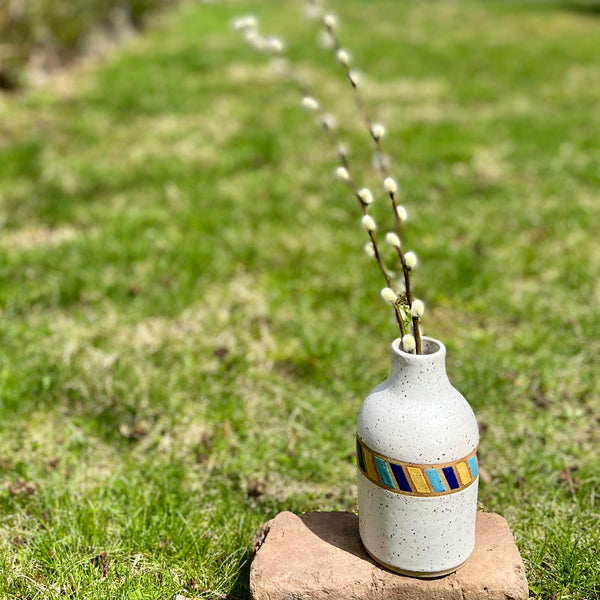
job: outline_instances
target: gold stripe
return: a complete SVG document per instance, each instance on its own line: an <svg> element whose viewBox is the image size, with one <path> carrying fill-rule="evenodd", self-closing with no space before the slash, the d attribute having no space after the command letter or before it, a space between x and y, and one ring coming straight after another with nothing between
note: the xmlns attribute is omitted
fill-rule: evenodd
<svg viewBox="0 0 600 600"><path fill-rule="evenodd" d="M365 466L367 472L367 476L374 481L379 482L379 478L378 477L376 468L374 464L374 458L372 453L363 446L363 454Z"/></svg>
<svg viewBox="0 0 600 600"><path fill-rule="evenodd" d="M431 491L420 468L412 467L407 467L407 470L409 473L415 488L420 493L430 493Z"/></svg>
<svg viewBox="0 0 600 600"><path fill-rule="evenodd" d="M457 469L462 484L467 485L471 481L472 477L469 469L464 462L459 462L456 466L456 471Z"/></svg>

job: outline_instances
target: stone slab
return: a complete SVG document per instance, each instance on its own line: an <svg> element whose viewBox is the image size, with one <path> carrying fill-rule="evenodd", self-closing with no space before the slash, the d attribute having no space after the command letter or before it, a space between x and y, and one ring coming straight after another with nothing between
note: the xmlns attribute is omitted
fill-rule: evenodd
<svg viewBox="0 0 600 600"><path fill-rule="evenodd" d="M259 529L254 542L255 556L251 566L250 579L251 596L253 600L483 600L527 600L529 596L523 563L506 520L494 513L477 513L475 552L457 572L440 578L425 580L398 575L378 565L365 551L359 537L357 516L348 512L313 512L300 516L283 511Z"/></svg>

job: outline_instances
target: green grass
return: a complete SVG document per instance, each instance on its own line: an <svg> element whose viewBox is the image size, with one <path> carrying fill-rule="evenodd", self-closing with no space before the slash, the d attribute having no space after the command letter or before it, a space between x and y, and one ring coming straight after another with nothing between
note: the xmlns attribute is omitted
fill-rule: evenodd
<svg viewBox="0 0 600 600"><path fill-rule="evenodd" d="M365 241L355 200L331 176L336 161L327 142L300 107L298 95L228 29L233 16L255 11L267 31L285 37L291 54L341 120L341 130L359 160L370 161L351 97L328 53L315 44L314 26L298 18L298 4L241 1L182 5L169 19L101 66L34 93L0 99L0 307L0 597L11 598L243 598L246 594L252 535L258 526L279 511L355 509L354 424L363 396L386 375L395 326L379 298L380 277L361 249ZM405 243L419 254L421 265L414 275L415 292L426 301L425 332L447 343L449 377L470 401L482 425L481 466L489 476L480 486L480 502L507 517L526 565L533 598L593 600L599 596L600 386L596 357L600 349L600 253L596 235L600 214L600 74L597 49L600 18L592 3L331 1L343 20L340 33L366 77L366 92L373 115L388 127L386 142L411 217ZM363 168L364 181L378 190L375 175Z"/></svg>

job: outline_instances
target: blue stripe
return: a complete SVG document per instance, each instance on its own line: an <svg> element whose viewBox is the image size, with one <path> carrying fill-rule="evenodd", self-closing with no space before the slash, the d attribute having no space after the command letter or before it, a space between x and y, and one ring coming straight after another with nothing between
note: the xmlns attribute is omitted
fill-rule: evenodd
<svg viewBox="0 0 600 600"><path fill-rule="evenodd" d="M357 459L358 465L361 471L365 471L364 457L361 445L357 439L356 445Z"/></svg>
<svg viewBox="0 0 600 600"><path fill-rule="evenodd" d="M473 477L474 478L476 477L478 472L477 461L476 456L472 456L468 461L469 466Z"/></svg>
<svg viewBox="0 0 600 600"><path fill-rule="evenodd" d="M397 483L400 490L406 492L411 492L413 491L407 478L401 466L401 465L390 463L390 465Z"/></svg>
<svg viewBox="0 0 600 600"><path fill-rule="evenodd" d="M451 489L459 489L460 485L455 474L453 467L444 467L443 471L447 481Z"/></svg>
<svg viewBox="0 0 600 600"><path fill-rule="evenodd" d="M432 469L434 468L426 470L429 480L431 483L435 492L442 492L447 491L444 484L439 473L438 469Z"/></svg>
<svg viewBox="0 0 600 600"><path fill-rule="evenodd" d="M389 472L385 461L378 457L375 457L376 464L383 484L392 489L395 487L393 481Z"/></svg>

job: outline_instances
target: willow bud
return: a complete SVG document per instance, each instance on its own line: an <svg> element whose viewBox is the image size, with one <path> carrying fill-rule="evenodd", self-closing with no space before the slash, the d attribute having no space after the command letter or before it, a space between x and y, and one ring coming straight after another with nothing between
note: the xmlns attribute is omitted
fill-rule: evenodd
<svg viewBox="0 0 600 600"><path fill-rule="evenodd" d="M384 136L386 132L385 127L381 124L374 124L371 129L371 133L374 139L378 141Z"/></svg>
<svg viewBox="0 0 600 600"><path fill-rule="evenodd" d="M318 102L312 97L310 96L305 96L302 100L302 106L306 109L310 111L314 111L318 110L319 106Z"/></svg>
<svg viewBox="0 0 600 600"><path fill-rule="evenodd" d="M411 310L411 316L413 317L420 318L424 315L425 307L424 302L418 299L414 299L412 303Z"/></svg>
<svg viewBox="0 0 600 600"><path fill-rule="evenodd" d="M339 49L336 55L339 62L342 66L347 67L349 66L350 62L350 57L347 51L343 50L344 49Z"/></svg>
<svg viewBox="0 0 600 600"><path fill-rule="evenodd" d="M376 224L372 217L369 215L364 215L361 221L364 229L368 232L373 232L376 228Z"/></svg>
<svg viewBox="0 0 600 600"><path fill-rule="evenodd" d="M387 177L384 181L384 187L387 192L391 194L395 194L397 192L398 188L396 181L391 177Z"/></svg>
<svg viewBox="0 0 600 600"><path fill-rule="evenodd" d="M323 22L325 26L329 29L333 29L336 27L337 23L337 18L335 14L329 13L323 17Z"/></svg>
<svg viewBox="0 0 600 600"><path fill-rule="evenodd" d="M410 269L412 269L416 267L418 263L418 259L415 253L413 252L407 252L404 257L405 259L406 266Z"/></svg>
<svg viewBox="0 0 600 600"><path fill-rule="evenodd" d="M335 174L337 178L343 181L349 181L350 179L350 175L348 171L345 167L341 166L335 170Z"/></svg>
<svg viewBox="0 0 600 600"><path fill-rule="evenodd" d="M371 258L375 257L376 255L374 246L372 242L368 242L364 247L364 250L367 255Z"/></svg>
<svg viewBox="0 0 600 600"><path fill-rule="evenodd" d="M371 192L368 188L363 188L357 193L359 197L363 204L368 205L372 203L373 201L373 196Z"/></svg>
<svg viewBox="0 0 600 600"><path fill-rule="evenodd" d="M396 209L396 213L400 222L404 222L408 219L408 215L407 211L404 206L400 205L398 205Z"/></svg>
<svg viewBox="0 0 600 600"><path fill-rule="evenodd" d="M392 247L398 249L402 248L401 247L401 241L398 235L392 232L388 232L390 233L387 233L385 238L387 243Z"/></svg>
<svg viewBox="0 0 600 600"><path fill-rule="evenodd" d="M414 336L411 334L405 334L402 338L402 347L404 351L409 353L413 352L416 347L416 342Z"/></svg>
<svg viewBox="0 0 600 600"><path fill-rule="evenodd" d="M382 298L386 303L393 304L397 301L398 297L396 293L390 288L386 287L382 289L380 293Z"/></svg>

